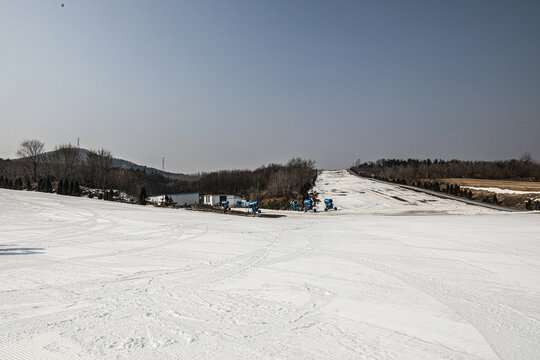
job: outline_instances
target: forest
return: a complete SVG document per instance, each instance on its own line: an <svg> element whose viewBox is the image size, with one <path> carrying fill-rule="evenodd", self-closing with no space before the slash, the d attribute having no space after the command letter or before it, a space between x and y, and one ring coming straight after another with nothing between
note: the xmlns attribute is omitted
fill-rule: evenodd
<svg viewBox="0 0 540 360"><path fill-rule="evenodd" d="M408 183L413 181L426 180L433 180L447 178L471 178L478 179L515 180L540 181L540 164L533 160L530 154L526 153L519 159L515 159L499 161L473 161L432 159L409 159L405 160L399 159L381 159L374 162L365 162L357 161L350 169L360 175L370 177L377 177L386 180L391 180L399 182L404 181Z"/></svg>
<svg viewBox="0 0 540 360"><path fill-rule="evenodd" d="M46 152L44 143L36 139L22 141L16 159L0 159L0 187L21 190L33 190L77 196L86 194L87 189L103 189L108 194L113 191L126 193L138 199L142 191L149 196L155 195L188 192L199 192L203 194L233 194L243 196L250 200L257 200L268 206L276 208L285 208L291 199L301 199L307 196L316 179L315 163L311 160L296 158L290 160L285 164L269 164L253 170L225 170L182 176L166 176L155 171L127 168L113 167L114 159L110 151L104 148L95 150L80 149L70 144L55 146L53 150ZM110 200L115 196L104 195Z"/></svg>

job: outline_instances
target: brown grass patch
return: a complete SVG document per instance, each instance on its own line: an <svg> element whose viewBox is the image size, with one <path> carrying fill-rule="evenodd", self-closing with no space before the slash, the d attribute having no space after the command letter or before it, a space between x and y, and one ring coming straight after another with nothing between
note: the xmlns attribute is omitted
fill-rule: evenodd
<svg viewBox="0 0 540 360"><path fill-rule="evenodd" d="M530 199L532 209L534 209L540 198L540 182L517 180L492 180L482 179L460 178L446 178L438 180L442 183L458 185L463 189L468 186L470 187L508 189L508 190L538 192L538 194L513 194L495 193L490 191L470 189L472 194L472 200L483 202L493 203L493 198L496 194L497 205L520 209L526 209L526 204Z"/></svg>
<svg viewBox="0 0 540 360"><path fill-rule="evenodd" d="M440 180L440 182L450 184L457 184L460 186L485 187L490 187L520 191L538 191L540 194L540 182L526 181L498 180L475 179L467 178L446 178Z"/></svg>

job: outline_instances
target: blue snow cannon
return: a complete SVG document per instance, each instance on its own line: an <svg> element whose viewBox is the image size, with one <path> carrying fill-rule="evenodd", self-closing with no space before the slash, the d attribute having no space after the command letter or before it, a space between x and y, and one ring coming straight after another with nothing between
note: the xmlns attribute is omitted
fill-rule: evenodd
<svg viewBox="0 0 540 360"><path fill-rule="evenodd" d="M230 206L229 208L229 201L224 200L226 201L221 201L220 206L221 204L221 208L225 211L229 210Z"/></svg>
<svg viewBox="0 0 540 360"><path fill-rule="evenodd" d="M332 209L337 210L337 207L334 207L332 199L324 199L325 207L325 211L331 210Z"/></svg>
<svg viewBox="0 0 540 360"><path fill-rule="evenodd" d="M290 210L297 211L299 211L299 207L298 202L297 200L294 200L290 201Z"/></svg>
<svg viewBox="0 0 540 360"><path fill-rule="evenodd" d="M305 200L304 201L304 212L311 211L311 210L315 212L316 212L316 210L313 205L313 201L311 199L307 199Z"/></svg>
<svg viewBox="0 0 540 360"><path fill-rule="evenodd" d="M253 202L248 202L247 205L252 213L254 214L261 213L261 211L258 206L258 201L251 201Z"/></svg>

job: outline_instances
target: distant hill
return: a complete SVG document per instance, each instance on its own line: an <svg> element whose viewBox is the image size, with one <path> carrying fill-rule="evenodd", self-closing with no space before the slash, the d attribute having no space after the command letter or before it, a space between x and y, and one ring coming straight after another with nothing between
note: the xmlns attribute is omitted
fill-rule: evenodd
<svg viewBox="0 0 540 360"><path fill-rule="evenodd" d="M201 177L198 175L194 175L178 173L173 173L161 170L154 168L141 165L135 163L124 159L113 158L112 165L114 168L129 169L143 171L148 174L154 173L176 180L181 180L192 181L197 180Z"/></svg>
<svg viewBox="0 0 540 360"><path fill-rule="evenodd" d="M177 173L173 173L161 170L143 165L140 165L130 161L113 157L112 163L112 167L116 168L125 169L129 169L143 171L147 174L155 173L174 180L187 181L194 181L199 179L201 175L187 174ZM89 150L81 148L77 150L79 150L79 156L82 161L86 160L88 156ZM44 156L48 156L54 153L56 151L51 151L44 154Z"/></svg>

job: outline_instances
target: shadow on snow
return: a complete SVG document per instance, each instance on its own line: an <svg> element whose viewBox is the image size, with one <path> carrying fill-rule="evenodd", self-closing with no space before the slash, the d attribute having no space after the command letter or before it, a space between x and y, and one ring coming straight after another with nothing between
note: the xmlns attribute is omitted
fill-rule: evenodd
<svg viewBox="0 0 540 360"><path fill-rule="evenodd" d="M10 246L8 245L0 245L0 256L5 255L24 255L39 254L43 254L45 249L45 248L23 247L15 247L3 248L3 246Z"/></svg>

